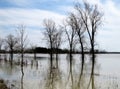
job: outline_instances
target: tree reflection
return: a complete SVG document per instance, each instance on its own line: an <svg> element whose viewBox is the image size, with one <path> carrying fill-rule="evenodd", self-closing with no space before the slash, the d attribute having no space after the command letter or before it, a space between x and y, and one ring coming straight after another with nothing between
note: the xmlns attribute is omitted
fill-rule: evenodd
<svg viewBox="0 0 120 89"><path fill-rule="evenodd" d="M36 60L31 60L31 69L35 66L37 70L38 68L38 60L34 59Z"/></svg>
<svg viewBox="0 0 120 89"><path fill-rule="evenodd" d="M71 78L72 88L73 89L74 89L74 85L73 76L72 65L73 57L70 53L70 72L69 73Z"/></svg>
<svg viewBox="0 0 120 89"><path fill-rule="evenodd" d="M21 75L22 73L21 78L21 89L24 89L23 85L23 81L24 73L23 65L21 65Z"/></svg>
<svg viewBox="0 0 120 89"><path fill-rule="evenodd" d="M90 79L88 84L87 89L89 89L91 83L91 88L94 89L96 89L95 82L95 69L96 59L96 55L94 54L92 54L91 61L92 61L91 70Z"/></svg>
<svg viewBox="0 0 120 89"><path fill-rule="evenodd" d="M58 53L56 53L56 68L58 68L58 63L59 57Z"/></svg>
<svg viewBox="0 0 120 89"><path fill-rule="evenodd" d="M92 59L93 61L92 62L91 75L91 85L92 89L95 89L95 85L94 78L95 72L94 74L95 70L94 72L95 68L95 54L93 54Z"/></svg>
<svg viewBox="0 0 120 89"><path fill-rule="evenodd" d="M95 54L93 58L93 55L90 59L92 60L86 59L90 61L82 61L85 60L81 55L81 62L78 66L75 62L74 64L74 61L78 62L78 60L77 60L72 57L68 58L70 59L69 63L70 63L69 67L70 65L69 69L70 67L68 78L66 85L67 87L68 85L70 89L96 89L97 85L96 86L97 82L95 85L95 75L97 75L95 71L96 68L99 68L97 67L98 65L96 63L96 59Z"/></svg>
<svg viewBox="0 0 120 89"><path fill-rule="evenodd" d="M77 87L80 89L81 81L82 77L83 77L84 65L85 63L84 62L85 58L82 54L81 59L81 66L80 75L78 81Z"/></svg>
<svg viewBox="0 0 120 89"><path fill-rule="evenodd" d="M53 65L53 62L56 60L53 59L51 63L51 59L50 62L50 66L48 72L46 83L46 89L57 89L59 85L60 88L59 84L62 84L60 82L61 78L60 80L60 74L59 67L56 65L58 65L58 61L55 62L55 65ZM59 58L59 57L58 56L58 58Z"/></svg>
<svg viewBox="0 0 120 89"><path fill-rule="evenodd" d="M83 89L81 85L82 85L84 81L81 79L84 79L83 73L84 69L84 63L85 65L84 60L83 58L85 57L81 56L81 61L82 59L81 64L80 63L78 67L74 62L76 61L76 62L79 60L74 59L73 56L68 56L70 57L66 57L70 59L69 64L70 62L69 66L70 70L69 71L68 80L70 81L66 81L71 83L66 83L71 85L68 86L72 89ZM77 69L76 70L76 68L77 68ZM79 70L79 71L78 72L78 70ZM68 85L66 85L66 86L67 86Z"/></svg>

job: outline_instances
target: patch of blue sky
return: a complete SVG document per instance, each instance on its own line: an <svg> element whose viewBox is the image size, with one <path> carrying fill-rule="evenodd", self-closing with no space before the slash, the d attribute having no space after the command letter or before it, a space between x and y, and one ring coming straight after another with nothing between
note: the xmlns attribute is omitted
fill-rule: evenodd
<svg viewBox="0 0 120 89"><path fill-rule="evenodd" d="M59 5L66 5L71 3L69 2L55 1L53 0L41 2L42 1L36 1L38 0L34 1L32 1L30 0L28 3L27 0L23 0L26 1L26 2L21 2L18 0L18 2L14 0L12 0L16 2L14 2L6 0L0 0L0 5L1 9L3 7L10 7L8 8L12 7L16 7L23 8L21 7L32 8L52 8ZM27 2L27 4L25 3ZM55 7L54 9L56 9ZM22 0L21 0L21 1L22 1Z"/></svg>
<svg viewBox="0 0 120 89"><path fill-rule="evenodd" d="M2 30L6 30L7 32L10 31L10 32L14 30L15 30L15 25L0 25L0 29Z"/></svg>
<svg viewBox="0 0 120 89"><path fill-rule="evenodd" d="M3 2L0 0L0 8L8 8L12 6L12 5L6 2Z"/></svg>
<svg viewBox="0 0 120 89"><path fill-rule="evenodd" d="M30 0L28 3L27 0L25 0L26 2L21 2L18 0L18 2L16 1L17 2L12 2L11 0L11 2L7 0L0 0L0 8L21 8L26 9L24 8L31 9L38 9L47 10L60 13L60 12L63 13L64 13L64 9L63 12L60 8L63 6L67 6L65 7L69 6L73 6L73 1L70 1L66 0L68 1L62 1L64 0L60 1L62 0L48 0L42 1L44 0L40 1L36 0L37 1L32 1ZM16 0L12 0L14 1ZM25 3L27 2L27 4Z"/></svg>

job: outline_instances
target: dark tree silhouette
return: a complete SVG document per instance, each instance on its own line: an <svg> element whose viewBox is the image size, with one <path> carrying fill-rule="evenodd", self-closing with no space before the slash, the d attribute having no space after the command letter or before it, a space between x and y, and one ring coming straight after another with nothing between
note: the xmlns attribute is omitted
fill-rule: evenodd
<svg viewBox="0 0 120 89"><path fill-rule="evenodd" d="M34 54L34 59L36 59L36 51L37 45L31 44L30 43L32 51Z"/></svg>
<svg viewBox="0 0 120 89"><path fill-rule="evenodd" d="M0 37L0 51L1 51L4 41L4 39Z"/></svg>
<svg viewBox="0 0 120 89"><path fill-rule="evenodd" d="M49 48L51 49L50 54L51 66L52 64L52 62L53 50L54 49L56 45L53 43L55 43L57 30L56 29L56 25L54 21L49 19L45 19L44 22L45 32L44 30L44 35L46 39L45 39L47 42Z"/></svg>
<svg viewBox="0 0 120 89"><path fill-rule="evenodd" d="M81 49L80 48L81 54L81 61L82 59L81 64L81 73L79 79L78 87L80 87L80 82L83 74L84 64L85 60L84 62L84 54L85 42L86 44L85 40L86 36L85 35L85 30L86 32L85 26L83 22L80 17L76 14L72 13L71 12L69 16L71 24L74 24L72 26L74 27L72 27L76 32L76 33Z"/></svg>
<svg viewBox="0 0 120 89"><path fill-rule="evenodd" d="M3 38L0 37L0 52L2 52L2 47L4 42ZM1 58L1 53L0 56Z"/></svg>
<svg viewBox="0 0 120 89"><path fill-rule="evenodd" d="M70 59L72 56L72 52L73 52L76 45L76 32L74 28L74 23L71 23L71 18L67 17L69 18L66 20L67 25L66 23L65 27L65 31L67 38L69 46L70 55Z"/></svg>
<svg viewBox="0 0 120 89"><path fill-rule="evenodd" d="M13 58L13 54L14 50L18 43L18 39L13 35L10 34L6 37L5 42L6 42L10 52L10 56L11 62L12 64Z"/></svg>
<svg viewBox="0 0 120 89"><path fill-rule="evenodd" d="M3 49L5 50L4 53L4 60L7 61L7 56L8 46L9 45L5 44L5 41L4 44Z"/></svg>
<svg viewBox="0 0 120 89"><path fill-rule="evenodd" d="M54 43L55 47L56 59L56 63L57 65L56 66L58 67L58 55L60 47L62 43L62 38L63 30L61 29L64 29L60 26L61 27L57 28L57 33L56 31Z"/></svg>
<svg viewBox="0 0 120 89"><path fill-rule="evenodd" d="M69 17L70 21L70 22L72 25L71 24L73 31L74 29L78 38L78 40L80 44L81 50L80 49L82 56L81 57L82 61L82 65L81 68L83 71L84 59L84 49L85 39L85 35L84 34L86 30L84 24L81 19L82 18L80 18L76 15L74 13L70 13ZM82 72L81 71L81 73L82 73Z"/></svg>
<svg viewBox="0 0 120 89"><path fill-rule="evenodd" d="M91 48L90 52L94 54L95 42L95 36L99 26L101 24L101 20L103 15L98 9L98 6L96 5L91 5L87 2L83 2L83 5L85 6L83 6L79 3L78 2L75 6L76 11L77 10L79 16L84 24L88 34L90 42Z"/></svg>

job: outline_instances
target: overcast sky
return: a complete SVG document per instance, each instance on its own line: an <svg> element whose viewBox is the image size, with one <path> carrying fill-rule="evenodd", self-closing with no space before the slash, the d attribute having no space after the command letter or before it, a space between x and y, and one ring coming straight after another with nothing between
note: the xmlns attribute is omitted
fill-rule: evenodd
<svg viewBox="0 0 120 89"><path fill-rule="evenodd" d="M15 29L16 25L20 24L24 24L26 25L26 29L29 39L33 39L29 41L32 42L40 46L45 46L45 43L40 39L44 39L42 33L41 33L43 30L43 22L42 24L43 19L48 18L54 19L56 22L56 23L60 24L65 18L66 17L68 12L73 10L73 6L75 2L75 0L0 0L0 36L3 37L11 33L11 34L15 34ZM88 2L92 4L97 4L104 13L103 23L99 30L97 34L97 38L98 48L107 50L108 51L120 51L120 11L120 1L118 0L87 0L91 2ZM76 1L80 1L80 2L82 1L78 0Z"/></svg>

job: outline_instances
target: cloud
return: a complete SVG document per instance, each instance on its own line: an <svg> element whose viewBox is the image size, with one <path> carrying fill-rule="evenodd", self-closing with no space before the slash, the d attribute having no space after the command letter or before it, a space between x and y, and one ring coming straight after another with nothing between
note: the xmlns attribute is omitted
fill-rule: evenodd
<svg viewBox="0 0 120 89"><path fill-rule="evenodd" d="M48 19L46 18L55 19L53 20L57 23L61 23L61 19L62 21L65 17L66 16L57 13L43 10L37 9L27 9L13 8L8 9L10 8L6 9L0 9L0 14L1 12L0 17L1 18L0 23L2 25L9 25L13 24L11 25L22 23L26 24L28 26L42 26L42 23L43 19Z"/></svg>
<svg viewBox="0 0 120 89"><path fill-rule="evenodd" d="M120 15L120 11L119 8L118 8L116 3L110 0L108 0L101 6L103 6L104 12L104 17L103 24L102 28L100 28L98 33L97 40L98 44L99 42L100 48L104 49L108 51L120 51L119 47L120 43L118 40L119 37L120 39L120 29L119 31L120 27L120 23L119 25L120 21L120 17L119 19Z"/></svg>
<svg viewBox="0 0 120 89"><path fill-rule="evenodd" d="M34 29L35 30L28 28L26 28L26 31L29 44L33 44L33 45L45 47L46 45L44 38L43 31L44 30Z"/></svg>
<svg viewBox="0 0 120 89"><path fill-rule="evenodd" d="M30 38L30 43L32 43L36 44L40 46L43 46L41 45L45 46L45 44L42 39L43 39L42 31L43 25L43 20L46 19L53 19L57 24L61 24L61 23L66 16L64 15L59 14L57 13L44 10L36 9L28 9L12 8L8 8L6 9L0 9L0 14L1 12L0 17L0 30L1 28L0 35L1 33L3 38L4 37L9 34L13 34L14 31L15 33L16 26L20 24L25 24L26 26L26 31L28 35L29 40Z"/></svg>
<svg viewBox="0 0 120 89"><path fill-rule="evenodd" d="M118 39L120 38L120 34L119 36L120 32L119 30L113 30L115 29L111 30L112 29L108 30L99 30L99 32L97 36L97 42L99 46L101 49L105 49L107 51L120 51L119 47L120 43Z"/></svg>
<svg viewBox="0 0 120 89"><path fill-rule="evenodd" d="M65 14L64 16L62 12L66 12L67 15L67 11L73 11L73 7L70 5L62 5L61 7L59 3L58 8L51 8L59 11L61 12L53 12L48 10L37 9L33 9L17 8L12 8L0 9L0 33L2 34L6 34L11 32L9 31L10 29L12 33L13 32L14 26L17 24L21 24L21 23L25 24L28 28L27 27L27 32L30 40L31 39L35 39L31 41L34 43L36 43L40 45L44 45L44 42L41 42L41 40L39 40L43 38L43 35L40 33L42 33L40 29L42 28L43 24L43 19L48 18L50 18L57 22L59 24L61 24L62 20L67 17L66 16ZM100 8L101 12L102 10L104 14L103 19L103 24L101 28L100 26L97 36L97 42L99 45L99 47L108 51L120 51L119 47L120 43L118 40L119 37L120 39L120 9L119 4L112 0L105 0L104 2L100 0L91 0L90 3L94 4L98 4ZM47 0L37 0L31 1L33 0L13 0L13 2L10 0L6 0L17 5L25 5L34 3L41 3L49 1ZM60 0L51 0L57 2L63 2ZM69 0L68 0L64 2L69 2ZM70 0L71 3L74 0ZM5 29L9 29L7 30Z"/></svg>

